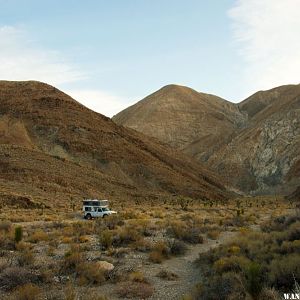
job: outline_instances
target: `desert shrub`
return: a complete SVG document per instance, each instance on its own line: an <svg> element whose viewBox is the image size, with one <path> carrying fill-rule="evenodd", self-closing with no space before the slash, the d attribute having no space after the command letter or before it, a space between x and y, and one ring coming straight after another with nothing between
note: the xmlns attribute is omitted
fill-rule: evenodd
<svg viewBox="0 0 300 300"><path fill-rule="evenodd" d="M197 228L191 228L190 230L186 230L182 238L183 241L193 244L202 244L204 241L203 237L200 233L200 230Z"/></svg>
<svg viewBox="0 0 300 300"><path fill-rule="evenodd" d="M93 234L94 230L93 223L88 222L84 222L80 221L82 222L76 222L72 224L71 230L73 230L74 235L81 236L86 235Z"/></svg>
<svg viewBox="0 0 300 300"><path fill-rule="evenodd" d="M21 252L20 252L17 258L17 259L19 266L27 266L33 264L34 261L34 257L32 251L29 249L27 249Z"/></svg>
<svg viewBox="0 0 300 300"><path fill-rule="evenodd" d="M267 299L270 300L277 300L281 299L280 294L280 293L273 288L263 288L260 293L258 299L261 300Z"/></svg>
<svg viewBox="0 0 300 300"><path fill-rule="evenodd" d="M112 214L112 215L105 217L107 218L101 219L101 220L106 227L111 230L117 228L117 226L123 226L124 224L124 222L120 214Z"/></svg>
<svg viewBox="0 0 300 300"><path fill-rule="evenodd" d="M119 214L121 218L121 219L125 220L132 219L137 219L138 215L137 211L135 210L126 210L128 211L124 211Z"/></svg>
<svg viewBox="0 0 300 300"><path fill-rule="evenodd" d="M207 237L211 239L215 240L219 237L220 233L220 231L218 230L212 230L207 232Z"/></svg>
<svg viewBox="0 0 300 300"><path fill-rule="evenodd" d="M169 280L170 281L178 279L178 275L172 272L165 270L161 270L156 276L165 280Z"/></svg>
<svg viewBox="0 0 300 300"><path fill-rule="evenodd" d="M163 256L168 257L170 253L170 251L166 242L164 241L159 241L155 243L152 249L152 250L160 252Z"/></svg>
<svg viewBox="0 0 300 300"><path fill-rule="evenodd" d="M170 254L170 250L166 242L162 241L158 241L160 242L155 243L153 247L151 253L150 251L149 257L150 261L151 261L155 263L161 263L163 260L164 259L168 258Z"/></svg>
<svg viewBox="0 0 300 300"><path fill-rule="evenodd" d="M119 229L113 237L112 244L115 246L120 246L127 245L132 242L136 242L137 240L141 239L141 234L134 228L130 226L126 226L126 227Z"/></svg>
<svg viewBox="0 0 300 300"><path fill-rule="evenodd" d="M23 236L23 232L22 227L19 226L15 228L15 242L18 243L22 240Z"/></svg>
<svg viewBox="0 0 300 300"><path fill-rule="evenodd" d="M65 253L63 261L62 260L61 271L64 273L70 273L75 271L77 266L81 264L84 260L82 255L79 251L75 249L72 249Z"/></svg>
<svg viewBox="0 0 300 300"><path fill-rule="evenodd" d="M37 286L33 284L29 283L22 286L18 287L14 293L15 299L18 300L35 300L40 299L41 291L41 289Z"/></svg>
<svg viewBox="0 0 300 300"><path fill-rule="evenodd" d="M137 219L133 220L129 220L129 222L130 226L134 227L141 235L146 236L151 236L153 233L153 228L151 228L150 223L151 222L147 219Z"/></svg>
<svg viewBox="0 0 300 300"><path fill-rule="evenodd" d="M267 232L275 231L279 232L284 231L292 224L298 222L296 221L300 221L300 216L294 215L290 215L292 216L280 216L270 220L261 225L262 231Z"/></svg>
<svg viewBox="0 0 300 300"><path fill-rule="evenodd" d="M37 283L41 281L41 277L37 274L32 271L33 270L23 268L21 267L10 267L3 270L0 274L0 289L6 291L10 291L16 288L16 287L30 283Z"/></svg>
<svg viewBox="0 0 300 300"><path fill-rule="evenodd" d="M110 250L109 248L108 255L113 256L117 258L121 258L126 257L124 256L130 252L130 249L126 248L111 248Z"/></svg>
<svg viewBox="0 0 300 300"><path fill-rule="evenodd" d="M287 256L283 256L275 259L271 262L269 269L269 280L271 285L279 289L286 290L291 290L293 287L294 279L299 282L300 280L300 258L299 254L294 253Z"/></svg>
<svg viewBox="0 0 300 300"><path fill-rule="evenodd" d="M11 229L11 222L7 221L0 221L0 231L2 231L6 233L8 233Z"/></svg>
<svg viewBox="0 0 300 300"><path fill-rule="evenodd" d="M3 250L12 250L14 249L16 245L15 246L14 236L12 232L7 232L3 231L1 232L0 233L0 249Z"/></svg>
<svg viewBox="0 0 300 300"><path fill-rule="evenodd" d="M241 215L241 211L239 210L237 210L237 215L230 219L225 222L225 225L230 226L238 227L242 227L246 225L246 221L245 217Z"/></svg>
<svg viewBox="0 0 300 300"><path fill-rule="evenodd" d="M83 262L76 266L76 271L77 275L79 278L79 282L81 285L86 284L100 284L104 282L105 280L105 271L98 266L97 264L85 262Z"/></svg>
<svg viewBox="0 0 300 300"><path fill-rule="evenodd" d="M249 259L246 258L241 256L231 256L229 257L223 257L216 261L215 261L213 266L217 273L234 272L239 272L243 271L250 262Z"/></svg>
<svg viewBox="0 0 300 300"><path fill-rule="evenodd" d="M233 245L228 248L228 253L234 255L236 255L240 253L240 247L235 245Z"/></svg>
<svg viewBox="0 0 300 300"><path fill-rule="evenodd" d="M263 295L270 295L270 299L276 299L277 292L272 289L274 288L281 291L293 290L294 278L298 281L300 280L299 231L299 222L296 216L275 218L270 222L263 224L263 232L256 232L249 230L241 232L236 239L209 252L201 254L198 260L198 264L201 264L201 268L207 278L204 282L200 298L207 299L243 299L248 294L254 299L265 299ZM239 294L235 287L238 286L238 280L241 284L241 291L243 291L244 295ZM235 292L222 293L220 286L225 292L229 285ZM234 277L230 280L229 274Z"/></svg>
<svg viewBox="0 0 300 300"><path fill-rule="evenodd" d="M100 237L100 241L101 245L104 249L108 249L112 246L113 240L113 232L109 230L105 230L101 232Z"/></svg>
<svg viewBox="0 0 300 300"><path fill-rule="evenodd" d="M66 226L62 228L63 230L61 231L62 235L62 236L67 237L73 237L75 235L73 226L67 225L69 226Z"/></svg>
<svg viewBox="0 0 300 300"><path fill-rule="evenodd" d="M90 239L88 235L83 235L81 236L80 236L78 240L80 244L81 243L86 243L90 241Z"/></svg>
<svg viewBox="0 0 300 300"><path fill-rule="evenodd" d="M33 243L37 243L42 241L46 241L50 238L48 238L48 234L45 232L41 230L38 230L34 232L28 239L29 242Z"/></svg>
<svg viewBox="0 0 300 300"><path fill-rule="evenodd" d="M133 249L138 250L136 251L146 252L150 250L151 248L151 243L143 238L142 238L138 240L132 244Z"/></svg>
<svg viewBox="0 0 300 300"><path fill-rule="evenodd" d="M171 236L176 238L181 239L184 234L185 229L186 231L186 226L184 222L180 221L172 221L167 228L167 234Z"/></svg>
<svg viewBox="0 0 300 300"><path fill-rule="evenodd" d="M228 272L230 273L225 273L220 276L211 277L205 288L198 291L200 295L200 299L214 300L233 299L246 299L246 292L243 285L242 280L239 274Z"/></svg>
<svg viewBox="0 0 300 300"><path fill-rule="evenodd" d="M300 240L295 240L293 241L284 241L281 246L279 251L280 251L281 254L296 253L300 253Z"/></svg>
<svg viewBox="0 0 300 300"><path fill-rule="evenodd" d="M262 273L262 269L260 265L256 263L251 263L246 267L245 271L246 283L247 290L251 296L255 299L258 297L263 287L264 281L263 275Z"/></svg>
<svg viewBox="0 0 300 300"><path fill-rule="evenodd" d="M300 222L296 222L292 224L291 224L287 232L287 240L289 241L300 240Z"/></svg>
<svg viewBox="0 0 300 300"><path fill-rule="evenodd" d="M182 222L177 222L179 221L175 222L172 222L168 228L167 227L167 232L169 236L173 237L178 239L192 244L203 243L203 238L201 235L201 229L196 227L188 227Z"/></svg>
<svg viewBox="0 0 300 300"><path fill-rule="evenodd" d="M74 286L69 284L69 286L68 284L64 290L64 295L63 299L66 300L74 300L78 299L78 294L75 289Z"/></svg>
<svg viewBox="0 0 300 300"><path fill-rule="evenodd" d="M73 243L73 238L71 237L63 237L61 240L62 243L65 244L69 244Z"/></svg>
<svg viewBox="0 0 300 300"><path fill-rule="evenodd" d="M183 210L187 211L190 204L191 205L192 203L192 199L186 198L182 198L182 197L178 199L178 203Z"/></svg>
<svg viewBox="0 0 300 300"><path fill-rule="evenodd" d="M129 277L130 281L135 282L147 282L147 281L143 273L139 271L133 271L133 272L129 274Z"/></svg>
<svg viewBox="0 0 300 300"><path fill-rule="evenodd" d="M140 282L130 282L132 283L125 282L121 282L117 287L117 292L119 296L120 297L124 299L125 298L132 298L145 299L151 297L154 291L153 287L148 283Z"/></svg>
<svg viewBox="0 0 300 300"><path fill-rule="evenodd" d="M185 243L181 241L175 239L172 239L168 240L168 247L171 255L182 255L186 253L187 247Z"/></svg>
<svg viewBox="0 0 300 300"><path fill-rule="evenodd" d="M150 252L149 256L149 260L152 262L157 263L161 263L164 259L164 257L161 252L154 250Z"/></svg>

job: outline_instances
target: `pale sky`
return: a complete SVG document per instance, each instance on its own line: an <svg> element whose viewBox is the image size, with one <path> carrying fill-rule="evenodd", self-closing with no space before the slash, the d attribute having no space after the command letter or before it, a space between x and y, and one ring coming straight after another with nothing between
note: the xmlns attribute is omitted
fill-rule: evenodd
<svg viewBox="0 0 300 300"><path fill-rule="evenodd" d="M190 0L186 1L174 0L114 0L110 1L98 0L73 1L43 0L0 0L0 80L39 80L55 86L67 93L93 110L111 117L118 112L165 85L172 83L189 86L199 91L215 94L233 102L238 102L258 90L271 88L280 85L300 82L300 0Z"/></svg>

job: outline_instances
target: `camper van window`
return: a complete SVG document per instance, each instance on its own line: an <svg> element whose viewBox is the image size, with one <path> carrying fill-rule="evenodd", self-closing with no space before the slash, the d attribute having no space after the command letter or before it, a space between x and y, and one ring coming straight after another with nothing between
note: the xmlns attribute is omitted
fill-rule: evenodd
<svg viewBox="0 0 300 300"><path fill-rule="evenodd" d="M91 207L85 207L85 211L91 211Z"/></svg>
<svg viewBox="0 0 300 300"><path fill-rule="evenodd" d="M98 212L102 212L102 209L100 208L98 208Z"/></svg>

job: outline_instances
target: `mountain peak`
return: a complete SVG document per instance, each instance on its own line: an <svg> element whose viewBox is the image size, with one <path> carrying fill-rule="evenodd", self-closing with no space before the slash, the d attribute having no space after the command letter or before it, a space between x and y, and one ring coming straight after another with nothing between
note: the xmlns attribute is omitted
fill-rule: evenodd
<svg viewBox="0 0 300 300"><path fill-rule="evenodd" d="M117 123L132 128L159 139L177 148L183 149L193 141L198 140L205 136L215 134L216 124L222 123L224 131L220 131L216 134L229 134L233 129L234 125L241 116L241 114L235 105L217 96L198 92L188 87L172 84L163 87L157 91L116 115L112 119ZM201 148L200 143L196 146Z"/></svg>

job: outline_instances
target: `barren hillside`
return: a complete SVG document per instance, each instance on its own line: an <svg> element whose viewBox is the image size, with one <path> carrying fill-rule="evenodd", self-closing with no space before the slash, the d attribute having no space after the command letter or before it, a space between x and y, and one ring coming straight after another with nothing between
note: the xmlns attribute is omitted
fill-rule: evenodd
<svg viewBox="0 0 300 300"><path fill-rule="evenodd" d="M300 116L300 85L289 85L280 87L267 91L258 92L239 104L234 104L216 96L199 93L186 87L171 85L163 88L116 115L113 119L115 122L155 137L172 146L179 149L203 162L220 174L239 189L247 193L290 193L297 185L300 174L300 128L299 124Z"/></svg>
<svg viewBox="0 0 300 300"><path fill-rule="evenodd" d="M226 199L229 195L225 190L222 180L199 164L177 151L137 132L117 125L109 119L86 108L67 95L52 86L38 82L16 82L0 81L0 166L1 170L0 189L2 195L6 202L25 195L32 201L44 202L51 205L51 201L74 198L79 199L83 197L105 197L117 199L133 198L143 200L149 198L154 199L161 195L168 197L172 195L187 196L199 199L203 198Z"/></svg>

